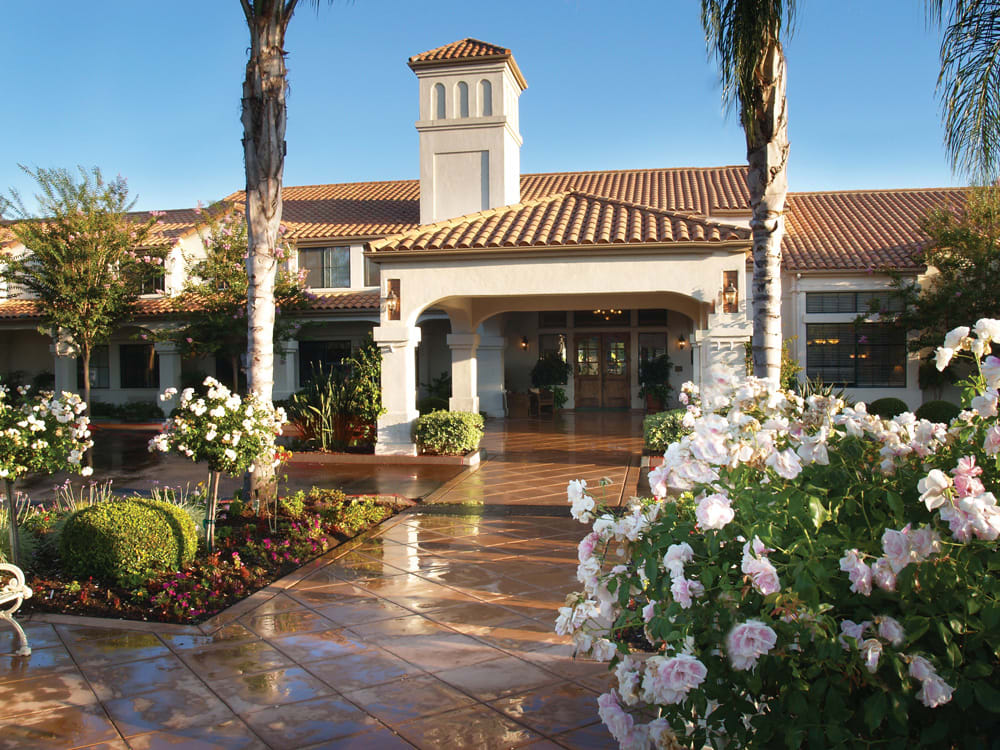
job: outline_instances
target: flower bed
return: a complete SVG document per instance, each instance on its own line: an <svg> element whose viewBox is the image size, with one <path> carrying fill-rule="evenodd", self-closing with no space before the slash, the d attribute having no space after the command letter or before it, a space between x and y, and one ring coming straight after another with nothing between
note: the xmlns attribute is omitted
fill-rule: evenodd
<svg viewBox="0 0 1000 750"><path fill-rule="evenodd" d="M201 622L264 587L348 539L385 520L402 506L395 497L348 497L339 491L314 489L281 500L277 518L265 518L252 513L238 501L232 501L216 525L216 551L208 553L202 544L196 558L180 570L159 573L131 587L94 579L76 580L62 570L57 530L63 513L44 509L26 519L25 529L35 537L36 556L27 572L34 595L22 610L190 624Z"/></svg>

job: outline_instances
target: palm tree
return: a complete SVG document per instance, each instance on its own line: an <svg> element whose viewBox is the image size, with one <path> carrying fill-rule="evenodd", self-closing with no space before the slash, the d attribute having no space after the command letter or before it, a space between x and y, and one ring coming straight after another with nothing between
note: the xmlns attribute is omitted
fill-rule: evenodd
<svg viewBox="0 0 1000 750"><path fill-rule="evenodd" d="M278 262L277 252L282 211L282 183L285 152L287 70L285 64L284 36L299 0L240 0L250 34L250 53L243 86L242 107L243 139L246 175L246 212L248 228L247 272L248 276L248 324L247 389L270 403L273 390L273 334L275 318L274 288ZM257 470L253 478L257 492L273 485L273 472ZM312 0L318 8L319 0Z"/></svg>
<svg viewBox="0 0 1000 750"><path fill-rule="evenodd" d="M945 25L941 51L941 70L937 87L942 98L946 148L952 160L953 168L983 182L993 181L1000 171L1000 2L996 0L928 0L931 21Z"/></svg>
<svg viewBox="0 0 1000 750"><path fill-rule="evenodd" d="M781 244L784 231L784 212L787 189L786 169L789 149L787 133L786 65L780 38L783 31L790 33L795 11L795 0L702 0L702 20L708 48L718 63L725 105L738 104L747 145L748 174L747 181L752 211L751 226L753 242L753 329L752 352L754 374L779 383L781 356Z"/></svg>

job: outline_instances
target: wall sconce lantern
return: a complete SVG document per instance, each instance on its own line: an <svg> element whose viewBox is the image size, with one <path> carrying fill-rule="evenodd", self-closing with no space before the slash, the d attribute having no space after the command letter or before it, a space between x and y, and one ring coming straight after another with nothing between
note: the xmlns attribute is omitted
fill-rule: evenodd
<svg viewBox="0 0 1000 750"><path fill-rule="evenodd" d="M688 341L685 334L681 334L677 340L677 348L681 350L686 349L688 345Z"/></svg>
<svg viewBox="0 0 1000 750"><path fill-rule="evenodd" d="M398 279L389 279L387 282L387 289L384 303L386 315L388 320L393 321L400 319L400 292L399 294L400 283Z"/></svg>
<svg viewBox="0 0 1000 750"><path fill-rule="evenodd" d="M728 313L733 313L738 312L738 299L737 272L733 271L725 271L723 277L723 289L722 293L723 307L723 312Z"/></svg>
<svg viewBox="0 0 1000 750"><path fill-rule="evenodd" d="M520 347L523 351L527 351L529 347L529 341L526 336L522 336L520 343Z"/></svg>

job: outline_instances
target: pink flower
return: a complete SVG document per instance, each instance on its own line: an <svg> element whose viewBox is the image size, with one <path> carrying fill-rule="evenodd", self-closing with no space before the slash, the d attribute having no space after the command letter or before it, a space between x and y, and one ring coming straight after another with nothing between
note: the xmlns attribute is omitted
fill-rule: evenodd
<svg viewBox="0 0 1000 750"><path fill-rule="evenodd" d="M664 568L669 572L672 577L683 576L684 564L693 559L693 550L690 545L685 542L680 544L671 544L668 548L663 560Z"/></svg>
<svg viewBox="0 0 1000 750"><path fill-rule="evenodd" d="M891 564L888 559L883 557L876 560L872 567L872 574L873 582L880 588L885 591L895 591L896 587L896 575Z"/></svg>
<svg viewBox="0 0 1000 750"><path fill-rule="evenodd" d="M594 550L600 541L600 536L593 532L582 539L578 546L578 560L582 563L590 559L593 555Z"/></svg>
<svg viewBox="0 0 1000 750"><path fill-rule="evenodd" d="M918 482L918 491L921 492L920 500L925 503L928 511L932 511L945 503L952 481L947 475L937 469L932 469L927 476Z"/></svg>
<svg viewBox="0 0 1000 750"><path fill-rule="evenodd" d="M649 623L655 615L655 608L658 603L656 600L651 600L642 608L641 612L644 623Z"/></svg>
<svg viewBox="0 0 1000 750"><path fill-rule="evenodd" d="M602 694L598 699L599 715L602 721L620 746L625 747L636 743L634 718L623 710L618 701L616 693L613 689L608 693Z"/></svg>
<svg viewBox="0 0 1000 750"><path fill-rule="evenodd" d="M871 673L877 672L878 663L882 653L883 648L881 642L874 638L869 638L861 643L859 647L867 670Z"/></svg>
<svg viewBox="0 0 1000 750"><path fill-rule="evenodd" d="M867 596L871 595L872 575L872 569L861 560L857 549L846 550L845 556L840 559L839 563L841 571L848 573L851 583L851 591Z"/></svg>
<svg viewBox="0 0 1000 750"><path fill-rule="evenodd" d="M751 583L758 592L765 596L778 592L781 587L777 571L765 554L769 551L757 536L752 541L744 544L741 571L751 579Z"/></svg>
<svg viewBox="0 0 1000 750"><path fill-rule="evenodd" d="M838 640L844 649L849 649L850 645L846 639L851 637L859 646L863 639L865 631L873 624L869 621L864 621L857 623L851 620L845 620L841 622L841 634Z"/></svg>
<svg viewBox="0 0 1000 750"><path fill-rule="evenodd" d="M878 628L878 636L888 641L892 646L898 647L902 644L905 638L905 633L903 627L898 621L891 617L883 615L875 618Z"/></svg>
<svg viewBox="0 0 1000 750"><path fill-rule="evenodd" d="M935 708L948 702L951 700L953 689L939 677L935 677L924 681L916 696L924 705L930 708Z"/></svg>
<svg viewBox="0 0 1000 750"><path fill-rule="evenodd" d="M983 448L987 455L995 455L1000 452L1000 425L994 425L987 431L984 443Z"/></svg>
<svg viewBox="0 0 1000 750"><path fill-rule="evenodd" d="M777 638L775 631L761 621L755 620L748 620L747 622L737 625L728 633L726 640L726 646L729 657L734 669L739 670L749 670L754 668L760 656L766 655L775 646Z"/></svg>
<svg viewBox="0 0 1000 750"><path fill-rule="evenodd" d="M692 603L692 598L700 598L704 593L704 586L699 582L678 576L673 578L671 586L671 594L676 602L680 605L682 609L686 609L690 607Z"/></svg>
<svg viewBox="0 0 1000 750"><path fill-rule="evenodd" d="M725 494L715 493L701 499L696 510L696 516L699 527L703 530L718 530L723 528L734 519L734 512L731 506L731 501Z"/></svg>
<svg viewBox="0 0 1000 750"><path fill-rule="evenodd" d="M909 536L903 531L890 530L885 531L882 537L882 547L893 573L897 574L905 568L911 561L911 550Z"/></svg>
<svg viewBox="0 0 1000 750"><path fill-rule="evenodd" d="M696 658L686 653L671 657L655 656L649 658L646 662L645 674L642 682L643 700L649 703L664 705L678 704L684 701L689 691L698 687L706 678L707 668Z"/></svg>

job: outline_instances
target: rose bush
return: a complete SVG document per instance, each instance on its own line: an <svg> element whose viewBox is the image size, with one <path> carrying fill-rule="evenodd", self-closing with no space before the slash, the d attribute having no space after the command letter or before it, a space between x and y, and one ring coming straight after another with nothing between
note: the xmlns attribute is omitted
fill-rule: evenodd
<svg viewBox="0 0 1000 750"><path fill-rule="evenodd" d="M10 403L6 387L0 385L0 477L6 485L6 524L8 528L10 555L16 563L20 563L14 490L15 481L30 473L55 473L61 471L74 471L86 476L92 474L92 468L82 464L84 453L93 445L85 404L77 394L65 392L58 397L48 391L30 397L27 387L18 388L19 404Z"/></svg>
<svg viewBox="0 0 1000 750"><path fill-rule="evenodd" d="M956 355L971 358L975 373L966 386L966 409L949 425L932 423L905 412L889 421L869 414L863 402L850 406L832 394L797 395L762 381L714 373L704 391L685 384L686 424L692 432L667 448L663 465L649 474L655 498L635 501L623 516L604 511L587 493L585 483L573 481L568 489L573 515L593 528L580 544L578 576L584 591L569 597L556 622L557 633L571 634L579 651L610 662L619 684L599 700L600 715L622 747L987 747L1000 727L1000 554L1000 512L993 494L1000 462L1000 427L997 416L1000 359L989 355L992 342L1000 343L1000 321L986 319L950 332L936 359L941 369Z"/></svg>
<svg viewBox="0 0 1000 750"><path fill-rule="evenodd" d="M210 550L214 548L214 530L217 507L219 477L223 473L235 477L252 470L259 461L271 459L276 467L280 459L275 441L287 419L283 409L262 401L252 392L245 400L212 377L207 377L202 384L208 389L204 396L198 395L192 387L181 392L178 406L166 424L163 432L149 440L149 451L177 452L197 462L206 461L209 470L208 509L206 520L206 544ZM177 394L176 389L168 388L161 396L161 401L171 401Z"/></svg>

